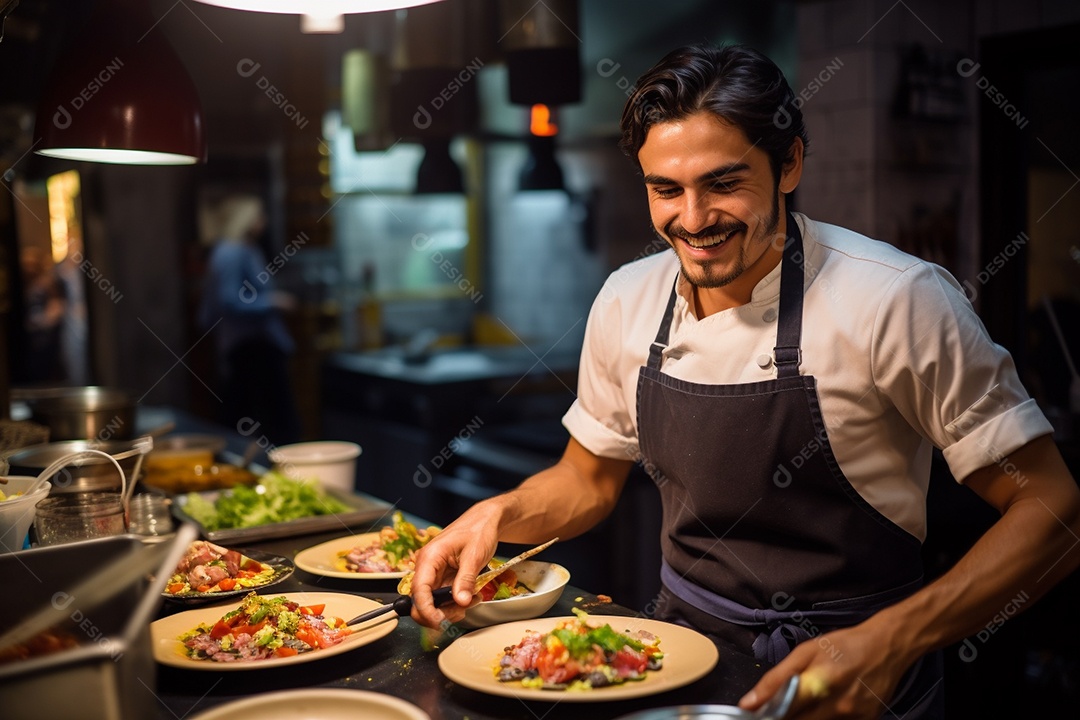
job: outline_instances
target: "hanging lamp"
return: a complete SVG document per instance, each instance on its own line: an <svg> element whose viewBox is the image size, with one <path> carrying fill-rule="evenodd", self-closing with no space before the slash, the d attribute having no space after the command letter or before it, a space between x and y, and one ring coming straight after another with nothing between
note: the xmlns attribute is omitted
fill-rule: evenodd
<svg viewBox="0 0 1080 720"><path fill-rule="evenodd" d="M201 3L226 8L248 11L302 15L302 31L312 33L341 32L344 28L344 14L366 13L400 9L434 3L442 0L197 0Z"/></svg>
<svg viewBox="0 0 1080 720"><path fill-rule="evenodd" d="M35 127L35 152L47 156L72 160L127 164L160 165L184 165L206 161L206 140L199 96L187 72L159 29L144 0L99 0L86 24L68 52L58 61L39 101Z"/></svg>

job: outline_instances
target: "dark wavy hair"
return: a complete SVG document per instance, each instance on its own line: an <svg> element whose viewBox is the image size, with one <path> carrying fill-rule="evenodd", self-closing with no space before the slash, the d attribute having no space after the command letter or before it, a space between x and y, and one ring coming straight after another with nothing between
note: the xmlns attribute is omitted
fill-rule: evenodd
<svg viewBox="0 0 1080 720"><path fill-rule="evenodd" d="M682 119L700 111L708 111L741 129L749 139L768 155L774 178L778 181L782 166L791 157L793 140L799 136L808 147L809 141L801 111L781 70L767 57L754 49L737 45L719 47L692 45L672 51L640 77L624 109L620 124L621 134L620 147L639 167L638 154L651 127L658 123Z"/></svg>

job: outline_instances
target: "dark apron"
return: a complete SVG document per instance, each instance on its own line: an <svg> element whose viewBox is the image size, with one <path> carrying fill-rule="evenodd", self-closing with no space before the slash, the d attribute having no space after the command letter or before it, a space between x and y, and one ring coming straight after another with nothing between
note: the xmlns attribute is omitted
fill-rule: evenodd
<svg viewBox="0 0 1080 720"><path fill-rule="evenodd" d="M800 229L789 212L786 218L789 235L783 253L775 362L777 379L747 384L707 385L677 379L661 373L662 351L667 345L677 293L674 286L646 365L640 369L637 391L638 432L644 464L659 488L663 506L661 596L656 615L741 644L764 662L778 663L794 644L858 622L915 591L921 585L922 565L919 540L879 513L855 491L836 462L821 415L814 376L800 375L804 259ZM902 681L890 710L909 719L938 717L942 703L940 653L918 662Z"/></svg>

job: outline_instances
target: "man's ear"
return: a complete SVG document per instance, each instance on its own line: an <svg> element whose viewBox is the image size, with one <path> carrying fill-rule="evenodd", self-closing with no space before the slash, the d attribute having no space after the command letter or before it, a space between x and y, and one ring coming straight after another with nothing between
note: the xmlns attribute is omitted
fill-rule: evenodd
<svg viewBox="0 0 1080 720"><path fill-rule="evenodd" d="M779 190L785 194L794 191L801 179L805 146L801 137L796 136L793 141L787 158L782 166L779 184Z"/></svg>

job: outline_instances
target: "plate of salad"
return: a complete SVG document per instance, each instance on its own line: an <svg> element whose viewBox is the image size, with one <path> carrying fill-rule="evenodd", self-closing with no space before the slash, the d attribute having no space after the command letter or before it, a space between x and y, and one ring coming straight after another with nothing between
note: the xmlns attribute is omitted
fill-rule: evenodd
<svg viewBox="0 0 1080 720"><path fill-rule="evenodd" d="M718 648L705 636L687 627L640 617L590 615L575 608L575 616L525 620L491 626L460 637L438 655L438 665L443 674L457 684L483 693L526 700L559 702L600 702L647 696L682 687L708 674L718 662Z"/></svg>
<svg viewBox="0 0 1080 720"><path fill-rule="evenodd" d="M294 572L295 566L286 558L262 551L228 549L207 541L196 540L190 546L166 584L162 594L168 600L189 603L216 600L245 595L255 588L262 590L287 578Z"/></svg>
<svg viewBox="0 0 1080 720"><path fill-rule="evenodd" d="M392 525L375 532L345 536L310 547L297 554L295 560L296 566L312 574L345 579L389 579L402 578L413 569L415 553L440 531L437 527L418 528L412 523L406 520L401 512L395 511L392 516Z"/></svg>
<svg viewBox="0 0 1080 720"><path fill-rule="evenodd" d="M396 616L388 615L386 621L354 630L344 626L347 619L381 606L380 602L345 593L303 592L277 596L250 593L236 606L216 606L191 610L169 616L151 623L151 640L154 658L161 664L187 669L217 672L248 670L289 665L317 660L347 652L371 643L389 634L397 625Z"/></svg>
<svg viewBox="0 0 1080 720"><path fill-rule="evenodd" d="M173 513L181 521L195 522L206 539L218 543L225 543L287 537L349 527L382 518L392 507L384 501L333 489L323 489L315 482L291 479L275 471L269 471L253 486L240 486L224 491L194 492L176 496L173 505Z"/></svg>

